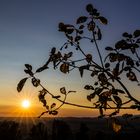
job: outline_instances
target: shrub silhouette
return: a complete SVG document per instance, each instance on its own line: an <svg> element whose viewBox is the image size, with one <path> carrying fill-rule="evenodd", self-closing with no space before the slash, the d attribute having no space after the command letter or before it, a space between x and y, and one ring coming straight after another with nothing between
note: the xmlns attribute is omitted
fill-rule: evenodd
<svg viewBox="0 0 140 140"><path fill-rule="evenodd" d="M38 99L43 105L43 107L47 110L38 117L40 117L46 113L53 115L57 115L59 109L65 104L82 108L99 109L99 117L104 117L107 109L113 110L111 111L113 112L107 115L111 117L119 113L120 109L135 109L140 110L140 101L134 97L132 93L131 94L123 81L124 80L139 84L138 75L140 71L140 57L138 53L138 50L140 46L140 30L136 30L131 34L126 32L122 34L122 39L119 41L112 47L109 46L105 48L108 54L105 58L102 57L101 50L98 44L99 41L102 40L102 32L100 28L100 23L106 25L108 21L98 10L94 8L93 4L87 4L86 9L87 15L83 15L76 19L76 25L67 24L60 22L58 26L60 32L64 33L66 40L59 50L54 47L51 49L49 57L45 64L38 68L37 70L33 71L31 64L25 64L25 68L24 72L29 76L24 78L18 83L17 87L17 91L20 92L24 85L29 78L34 87L40 86L43 89L39 91ZM84 90L87 90L87 100L93 104L93 106L86 106L75 103L65 101L67 100L69 94L76 91L71 90L69 91L66 90L65 86L60 88L60 95L53 94L46 88L42 84L40 79L38 79L36 74L38 74L45 70L47 71L53 64L53 69L59 69L62 73L67 74L74 70L78 70L82 79L84 74L89 74L93 80L93 84L88 84L83 87ZM86 43L87 40L93 46L94 52L88 52L88 48L86 45L87 50L83 49L82 43L83 39ZM58 105L56 103L48 104L46 98L48 95L60 102L62 104ZM92 57L97 50L99 61L95 62L97 60ZM75 56L75 49L80 55ZM119 87L115 85L119 85Z"/></svg>

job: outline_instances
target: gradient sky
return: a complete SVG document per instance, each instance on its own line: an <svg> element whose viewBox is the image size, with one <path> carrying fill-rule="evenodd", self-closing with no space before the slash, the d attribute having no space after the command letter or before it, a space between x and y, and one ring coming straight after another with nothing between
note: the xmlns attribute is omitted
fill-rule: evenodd
<svg viewBox="0 0 140 140"><path fill-rule="evenodd" d="M33 88L29 81L21 94L17 93L16 88L17 84L21 78L23 78L25 75L23 71L25 62L26 63L32 64L33 67L36 68L42 65L45 61L48 56L50 50L52 46L59 47L64 43L65 39L62 33L58 32L58 23L62 21L66 23L74 24L76 18L80 16L85 14L85 4L91 3L109 20L109 24L106 26L102 26L103 34L103 39L100 44L100 47L104 49L107 46L112 45L121 38L121 34L126 31L130 33L136 29L140 29L140 0L0 0L0 116L9 116L14 113L14 111L19 104L21 99L26 95L31 97L34 102L34 106L40 107L37 97L37 89ZM70 74L67 76L57 71L53 72L49 71L48 73L43 73L41 78L45 79L44 84L46 84L48 89L51 91L57 92L61 86L65 86L69 89L76 90L83 90L80 86L80 82L84 83L85 81L76 73ZM66 116L93 116L97 113L90 110L78 110L74 111L74 108L68 107L63 110L59 115ZM79 97L77 94L69 100L77 102L87 103L86 99L84 99L85 95ZM135 88L129 90L133 90L137 94L139 89ZM34 108L36 110L33 112L41 112L41 111Z"/></svg>

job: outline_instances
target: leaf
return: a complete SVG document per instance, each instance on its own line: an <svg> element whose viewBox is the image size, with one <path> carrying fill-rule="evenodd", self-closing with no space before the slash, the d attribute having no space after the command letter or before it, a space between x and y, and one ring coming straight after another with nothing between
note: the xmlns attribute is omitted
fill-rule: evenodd
<svg viewBox="0 0 140 140"><path fill-rule="evenodd" d="M117 96L113 96L113 97L117 104L117 107L120 108L122 104L122 102L121 98Z"/></svg>
<svg viewBox="0 0 140 140"><path fill-rule="evenodd" d="M139 37L140 35L140 30L135 30L133 34L135 38Z"/></svg>
<svg viewBox="0 0 140 140"><path fill-rule="evenodd" d="M108 21L105 17L101 16L98 17L98 18L101 22L103 24L107 25Z"/></svg>
<svg viewBox="0 0 140 140"><path fill-rule="evenodd" d="M84 89L89 90L94 90L94 87L90 85L85 85Z"/></svg>
<svg viewBox="0 0 140 140"><path fill-rule="evenodd" d="M124 37L128 37L128 33L126 32L125 32L121 35Z"/></svg>
<svg viewBox="0 0 140 140"><path fill-rule="evenodd" d="M63 63L60 67L60 71L66 74L67 73L69 72L69 64L65 63Z"/></svg>
<svg viewBox="0 0 140 140"><path fill-rule="evenodd" d="M115 48L118 49L123 49L121 50L129 49L129 47L126 41L125 40L121 40L119 41L115 44Z"/></svg>
<svg viewBox="0 0 140 140"><path fill-rule="evenodd" d="M79 29L83 29L85 26L84 25L80 25L79 28Z"/></svg>
<svg viewBox="0 0 140 140"><path fill-rule="evenodd" d="M29 70L31 71L32 70L32 66L29 64L25 64L25 67Z"/></svg>
<svg viewBox="0 0 140 140"><path fill-rule="evenodd" d="M119 89L114 89L118 92L124 94L125 92L124 91Z"/></svg>
<svg viewBox="0 0 140 140"><path fill-rule="evenodd" d="M50 113L53 115L57 115L58 113L59 112L55 110Z"/></svg>
<svg viewBox="0 0 140 140"><path fill-rule="evenodd" d="M106 47L105 50L109 51L113 51L114 49L111 47Z"/></svg>
<svg viewBox="0 0 140 140"><path fill-rule="evenodd" d="M66 91L65 87L62 87L61 89L60 87L60 91L61 93L66 95Z"/></svg>
<svg viewBox="0 0 140 140"><path fill-rule="evenodd" d="M83 23L87 21L87 17L86 16L82 16L78 18L76 24L78 24Z"/></svg>
<svg viewBox="0 0 140 140"><path fill-rule="evenodd" d="M90 101L91 101L91 96L89 95L87 95L87 100Z"/></svg>
<svg viewBox="0 0 140 140"><path fill-rule="evenodd" d="M48 67L45 65L41 67L36 70L36 72L42 72L44 70L48 69L50 67Z"/></svg>
<svg viewBox="0 0 140 140"><path fill-rule="evenodd" d="M62 22L60 22L58 26L59 27L59 31L64 32L66 31L66 27L64 23Z"/></svg>
<svg viewBox="0 0 140 140"><path fill-rule="evenodd" d="M20 92L23 88L25 84L25 83L28 78L27 77L23 79L18 83L17 87L17 91Z"/></svg>
<svg viewBox="0 0 140 140"><path fill-rule="evenodd" d="M94 9L92 4L88 4L86 7L87 12L91 14L93 13L93 9Z"/></svg>
<svg viewBox="0 0 140 140"><path fill-rule="evenodd" d="M51 52L49 52L53 55L54 53L55 55L56 49L54 46L51 50Z"/></svg>
<svg viewBox="0 0 140 140"><path fill-rule="evenodd" d="M62 96L59 95L57 96L53 96L53 98L58 99Z"/></svg>
<svg viewBox="0 0 140 140"><path fill-rule="evenodd" d="M32 82L33 86L38 87L40 83L40 80L35 78L32 78Z"/></svg>
<svg viewBox="0 0 140 140"><path fill-rule="evenodd" d="M51 108L51 109L55 107L56 105L56 103L52 103Z"/></svg>
<svg viewBox="0 0 140 140"><path fill-rule="evenodd" d="M92 60L92 55L91 54L87 54L86 56L86 60L89 64Z"/></svg>
<svg viewBox="0 0 140 140"><path fill-rule="evenodd" d="M82 65L84 66L80 66L79 69L79 70L81 77L83 77L84 69L89 70L89 65Z"/></svg>

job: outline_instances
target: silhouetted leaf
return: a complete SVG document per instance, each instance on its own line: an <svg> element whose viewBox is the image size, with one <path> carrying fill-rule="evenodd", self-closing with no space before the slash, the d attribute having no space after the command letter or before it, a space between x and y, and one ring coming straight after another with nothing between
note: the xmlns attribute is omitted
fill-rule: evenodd
<svg viewBox="0 0 140 140"><path fill-rule="evenodd" d="M38 87L40 83L40 80L35 78L32 78L32 82L33 86Z"/></svg>
<svg viewBox="0 0 140 140"><path fill-rule="evenodd" d="M58 113L59 112L55 110L50 113L53 115L57 115Z"/></svg>
<svg viewBox="0 0 140 140"><path fill-rule="evenodd" d="M25 83L28 78L24 78L18 83L17 87L17 91L20 92L22 90L24 85L25 85Z"/></svg>
<svg viewBox="0 0 140 140"><path fill-rule="evenodd" d="M84 89L89 90L94 90L94 87L90 85L85 85Z"/></svg>
<svg viewBox="0 0 140 140"><path fill-rule="evenodd" d="M63 94L66 94L66 90L65 87L61 87L63 88L60 88L60 92Z"/></svg>
<svg viewBox="0 0 140 140"><path fill-rule="evenodd" d="M62 96L59 95L57 96L53 96L53 98L58 99Z"/></svg>
<svg viewBox="0 0 140 140"><path fill-rule="evenodd" d="M92 4L88 4L86 7L87 12L91 14L93 13L93 9L94 9Z"/></svg>
<svg viewBox="0 0 140 140"><path fill-rule="evenodd" d="M79 29L83 29L85 26L84 25L80 25L79 28Z"/></svg>
<svg viewBox="0 0 140 140"><path fill-rule="evenodd" d="M105 63L105 68L109 68L110 67L110 63Z"/></svg>
<svg viewBox="0 0 140 140"><path fill-rule="evenodd" d="M121 50L129 49L129 47L126 41L125 40L121 40L119 41L115 44L115 48L118 49L123 49Z"/></svg>
<svg viewBox="0 0 140 140"><path fill-rule="evenodd" d="M54 47L52 48L50 53L52 54L50 55L54 55L56 51L56 48Z"/></svg>
<svg viewBox="0 0 140 140"><path fill-rule="evenodd" d="M136 76L134 72L130 71L132 72L127 73L127 78L128 76L129 80L134 81L138 81Z"/></svg>
<svg viewBox="0 0 140 140"><path fill-rule="evenodd" d="M126 32L125 32L121 35L124 37L128 37L128 33Z"/></svg>
<svg viewBox="0 0 140 140"><path fill-rule="evenodd" d="M45 65L41 67L36 70L36 72L42 72L42 71L47 69L50 68L46 65Z"/></svg>
<svg viewBox="0 0 140 140"><path fill-rule="evenodd" d="M122 102L121 98L117 96L113 96L113 97L117 104L117 107L120 108L122 104Z"/></svg>
<svg viewBox="0 0 140 140"><path fill-rule="evenodd" d="M29 64L25 64L25 66L28 70L32 70L32 66Z"/></svg>
<svg viewBox="0 0 140 140"><path fill-rule="evenodd" d="M64 23L62 22L60 22L58 26L59 27L59 31L64 32L66 31L66 27Z"/></svg>
<svg viewBox="0 0 140 140"><path fill-rule="evenodd" d="M87 95L87 100L90 101L92 100L90 99L92 99L90 95Z"/></svg>
<svg viewBox="0 0 140 140"><path fill-rule="evenodd" d="M91 54L87 54L86 56L86 60L89 64L92 60L92 55Z"/></svg>
<svg viewBox="0 0 140 140"><path fill-rule="evenodd" d="M82 16L78 18L76 23L78 24L83 23L87 21L87 17L86 16Z"/></svg>
<svg viewBox="0 0 140 140"><path fill-rule="evenodd" d="M106 47L105 49L108 51L110 51L115 50L111 47Z"/></svg>
<svg viewBox="0 0 140 140"><path fill-rule="evenodd" d="M118 92L124 94L125 92L123 90L119 89L114 89Z"/></svg>
<svg viewBox="0 0 140 140"><path fill-rule="evenodd" d="M106 25L108 22L106 18L102 16L99 16L98 18L101 22L102 23Z"/></svg>
<svg viewBox="0 0 140 140"><path fill-rule="evenodd" d="M83 65L85 66L81 66L80 65L79 70L81 77L83 77L83 74L85 69L88 70L89 69L89 65Z"/></svg>
<svg viewBox="0 0 140 140"><path fill-rule="evenodd" d="M60 71L66 74L67 73L69 72L69 64L65 63L63 63L60 67Z"/></svg>
<svg viewBox="0 0 140 140"><path fill-rule="evenodd" d="M140 36L140 30L135 30L133 34L135 38Z"/></svg>
<svg viewBox="0 0 140 140"><path fill-rule="evenodd" d="M51 108L51 109L55 107L56 105L56 103L52 103Z"/></svg>

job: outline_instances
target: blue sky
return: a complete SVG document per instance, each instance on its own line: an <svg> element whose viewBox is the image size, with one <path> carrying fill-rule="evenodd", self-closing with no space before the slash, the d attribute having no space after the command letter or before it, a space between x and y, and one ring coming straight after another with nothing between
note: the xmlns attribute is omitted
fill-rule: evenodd
<svg viewBox="0 0 140 140"><path fill-rule="evenodd" d="M74 24L76 18L80 16L85 14L85 4L91 3L99 10L101 14L107 18L109 22L107 26L101 26L103 33L103 39L100 44L101 51L108 45L112 45L121 38L121 34L126 31L131 33L136 29L140 29L140 6L140 0L0 0L0 105L4 103L6 99L11 100L16 97L11 96L10 91L14 92L14 95L19 93L16 93L16 85L20 79L24 76L23 69L25 63L30 63L36 68L45 62L45 60L48 56L50 50L52 46L59 47L62 45L65 40L65 38L62 33L58 32L58 23L62 21L66 23ZM54 77L54 81L57 83L61 77L61 73L56 73ZM48 75L49 78L51 78L51 71ZM52 78L50 82L53 83L53 78ZM103 55L104 55L104 51L102 51ZM79 75L75 78L76 80ZM58 77L58 80L55 79Z"/></svg>

